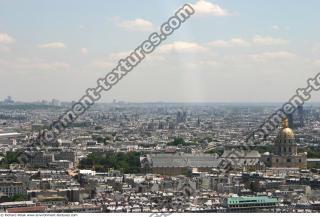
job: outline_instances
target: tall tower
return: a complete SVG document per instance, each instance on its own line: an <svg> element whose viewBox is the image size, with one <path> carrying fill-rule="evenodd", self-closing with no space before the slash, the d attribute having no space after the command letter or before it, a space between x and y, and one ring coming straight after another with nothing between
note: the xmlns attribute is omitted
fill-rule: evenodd
<svg viewBox="0 0 320 217"><path fill-rule="evenodd" d="M301 105L299 105L297 109L299 123L299 127L304 127L304 113L303 106Z"/></svg>
<svg viewBox="0 0 320 217"><path fill-rule="evenodd" d="M294 128L293 115L293 113L291 113L287 115L289 128Z"/></svg>

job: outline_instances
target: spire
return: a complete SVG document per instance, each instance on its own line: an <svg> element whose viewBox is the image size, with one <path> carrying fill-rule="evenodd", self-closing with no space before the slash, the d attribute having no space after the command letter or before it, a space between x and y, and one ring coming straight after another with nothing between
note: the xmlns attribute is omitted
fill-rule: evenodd
<svg viewBox="0 0 320 217"><path fill-rule="evenodd" d="M283 129L286 128L288 128L288 118L284 118L286 119L283 119L282 125Z"/></svg>

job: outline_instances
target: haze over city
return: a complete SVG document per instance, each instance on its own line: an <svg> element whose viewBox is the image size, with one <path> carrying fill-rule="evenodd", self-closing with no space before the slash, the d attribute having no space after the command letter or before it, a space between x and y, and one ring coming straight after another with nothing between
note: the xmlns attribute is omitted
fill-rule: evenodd
<svg viewBox="0 0 320 217"><path fill-rule="evenodd" d="M207 213L235 215L254 212L281 215L285 213L320 213L320 44L319 15L320 2L316 0L301 1L203 0L102 1L92 0L47 1L39 0L0 0L0 215L7 217L49 217L116 216L125 213L147 217L166 217L189 214L201 216Z"/></svg>

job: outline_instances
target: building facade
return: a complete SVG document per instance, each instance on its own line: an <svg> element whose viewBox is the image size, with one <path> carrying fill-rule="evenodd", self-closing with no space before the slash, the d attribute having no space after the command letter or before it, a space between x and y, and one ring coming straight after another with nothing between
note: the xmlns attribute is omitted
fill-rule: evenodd
<svg viewBox="0 0 320 217"><path fill-rule="evenodd" d="M283 120L283 124L282 128L279 132L277 138L276 136L274 147L273 154L270 155L270 157L266 158L266 163L270 166L276 168L306 168L307 166L307 154L305 153L298 153L298 149L293 131L289 128L288 123L288 119Z"/></svg>

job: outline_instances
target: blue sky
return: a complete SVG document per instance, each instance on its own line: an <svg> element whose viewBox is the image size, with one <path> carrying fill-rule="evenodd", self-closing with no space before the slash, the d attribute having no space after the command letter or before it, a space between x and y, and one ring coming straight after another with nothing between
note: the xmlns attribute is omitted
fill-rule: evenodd
<svg viewBox="0 0 320 217"><path fill-rule="evenodd" d="M88 87L94 87L97 79L110 71L116 64L119 59L136 47L164 22L180 7L186 3L193 4L197 13L187 21L154 52L123 80L116 85L110 92L106 92L102 100L107 102L113 99L129 101L186 101L190 102L239 101L253 102L260 101L280 102L288 100L295 92L297 88L306 86L307 79L319 72L320 62L320 40L319 15L320 2L316 0L301 1L295 0L270 1L234 0L211 1L207 0L191 1L156 0L150 1L78 1L61 1L33 0L29 1L7 0L0 0L0 99L10 95L15 99L25 101L32 101L44 99L77 100ZM318 102L319 94L313 94L313 100Z"/></svg>

